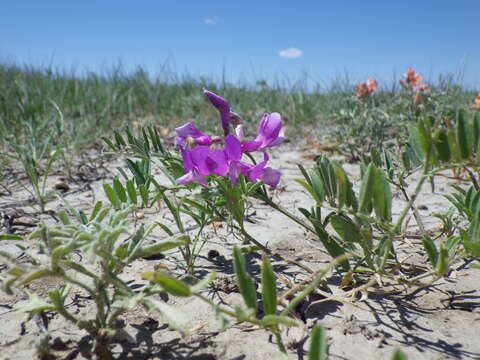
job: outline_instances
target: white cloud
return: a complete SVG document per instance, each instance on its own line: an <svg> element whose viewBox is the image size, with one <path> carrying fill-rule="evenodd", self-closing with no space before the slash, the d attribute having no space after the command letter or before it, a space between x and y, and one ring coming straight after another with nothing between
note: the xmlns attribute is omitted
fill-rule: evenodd
<svg viewBox="0 0 480 360"><path fill-rule="evenodd" d="M204 20L204 24L209 25L214 25L218 24L218 23L220 20L221 19L217 16L212 16L214 17L206 18Z"/></svg>
<svg viewBox="0 0 480 360"><path fill-rule="evenodd" d="M279 56L283 58L298 58L302 57L303 53L303 51L299 49L295 48L292 48L294 47L282 50L281 49L278 53Z"/></svg>

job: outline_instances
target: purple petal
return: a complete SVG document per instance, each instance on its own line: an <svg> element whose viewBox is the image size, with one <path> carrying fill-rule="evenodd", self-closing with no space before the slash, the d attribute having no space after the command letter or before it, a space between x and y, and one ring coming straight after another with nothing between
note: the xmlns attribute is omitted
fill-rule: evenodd
<svg viewBox="0 0 480 360"><path fill-rule="evenodd" d="M205 177L200 175L197 171L193 170L191 170L181 177L175 180L179 184L186 185L192 183L200 183L206 187L207 187L207 185Z"/></svg>
<svg viewBox="0 0 480 360"><path fill-rule="evenodd" d="M268 144L268 147L271 147L279 145L283 143L284 139L284 129L282 128L279 133L277 139L274 140Z"/></svg>
<svg viewBox="0 0 480 360"><path fill-rule="evenodd" d="M221 114L221 125L225 136L229 134L229 131L230 117L228 114L222 113Z"/></svg>
<svg viewBox="0 0 480 360"><path fill-rule="evenodd" d="M221 122L222 127L226 136L229 132L229 128L231 112L230 106L227 100L223 98L208 90L204 89L204 93L207 97L211 104L220 112Z"/></svg>
<svg viewBox="0 0 480 360"><path fill-rule="evenodd" d="M262 142L261 141L253 140L251 141L249 141L242 143L242 151L245 152L253 152L259 150L262 144Z"/></svg>
<svg viewBox="0 0 480 360"><path fill-rule="evenodd" d="M269 158L267 153L265 151L264 153L264 160L260 163L250 168L247 175L250 181L254 182L258 180L262 175L265 167L268 162Z"/></svg>
<svg viewBox="0 0 480 360"><path fill-rule="evenodd" d="M184 146L186 138L190 136L190 137L195 138L193 139L207 135L194 126L195 125L190 122L182 126L175 129L176 133L176 145L179 146Z"/></svg>
<svg viewBox="0 0 480 360"><path fill-rule="evenodd" d="M193 124L190 122L182 126L175 129L177 136L185 137L189 136L196 137L204 136L205 134L201 131Z"/></svg>
<svg viewBox="0 0 480 360"><path fill-rule="evenodd" d="M183 160L184 168L185 171L187 172L193 169L194 165L189 151L186 150L182 147L180 147L181 152Z"/></svg>
<svg viewBox="0 0 480 360"><path fill-rule="evenodd" d="M229 168L226 153L222 150L212 150L209 154L206 160L206 164L210 172L216 174L220 176L225 176L229 172Z"/></svg>
<svg viewBox="0 0 480 360"><path fill-rule="evenodd" d="M260 178L263 182L271 186L272 187L276 187L278 184L280 180L282 173L279 171L275 169L268 167L264 169L262 174Z"/></svg>
<svg viewBox="0 0 480 360"><path fill-rule="evenodd" d="M233 135L230 134L226 136L225 141L225 152L227 156L228 159L233 161L237 161L241 160L242 156L242 145L238 139Z"/></svg>
<svg viewBox="0 0 480 360"><path fill-rule="evenodd" d="M194 166L198 170L200 174L206 176L206 175L210 175L210 171L206 163L206 161L210 151L208 147L206 146L197 146L191 150L190 153L191 158Z"/></svg>
<svg viewBox="0 0 480 360"><path fill-rule="evenodd" d="M202 90L213 106L214 106L221 112L227 113L230 114L230 106L227 100L210 91L206 89Z"/></svg>
<svg viewBox="0 0 480 360"><path fill-rule="evenodd" d="M234 185L237 183L239 175L242 173L242 169L241 164L239 161L232 161L230 164L228 173L230 178L231 183Z"/></svg>
<svg viewBox="0 0 480 360"><path fill-rule="evenodd" d="M214 142L212 138L210 136L206 135L204 136L202 136L195 138L194 139L196 143L196 144L200 145L204 145L208 146L212 144Z"/></svg>
<svg viewBox="0 0 480 360"><path fill-rule="evenodd" d="M280 113L273 113L271 114L265 114L260 123L256 140L262 142L262 148L267 146L278 138L282 127L281 118Z"/></svg>

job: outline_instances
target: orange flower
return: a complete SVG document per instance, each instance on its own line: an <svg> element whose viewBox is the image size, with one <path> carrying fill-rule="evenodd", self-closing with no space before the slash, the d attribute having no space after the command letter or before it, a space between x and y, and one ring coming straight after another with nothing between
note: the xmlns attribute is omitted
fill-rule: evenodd
<svg viewBox="0 0 480 360"><path fill-rule="evenodd" d="M370 95L372 93L377 90L378 86L378 82L374 79L369 78L366 82L361 82L360 84L356 85L356 97L359 99L363 99Z"/></svg>
<svg viewBox="0 0 480 360"><path fill-rule="evenodd" d="M479 109L480 109L480 92L476 97L473 104L472 105L474 108Z"/></svg>
<svg viewBox="0 0 480 360"><path fill-rule="evenodd" d="M419 103L422 99L421 93L419 92L418 91L415 95L415 103Z"/></svg>
<svg viewBox="0 0 480 360"><path fill-rule="evenodd" d="M368 89L369 93L371 93L377 90L378 86L378 82L375 79L369 78L367 81L366 85Z"/></svg>
<svg viewBox="0 0 480 360"><path fill-rule="evenodd" d="M359 99L363 99L367 97L368 95L368 90L367 86L365 82L363 82L355 86L356 88L356 97Z"/></svg>
<svg viewBox="0 0 480 360"><path fill-rule="evenodd" d="M406 82L407 85L411 85L414 90L418 87L423 87L423 88L422 92L426 87L425 83L422 81L424 80L423 76L415 72L415 70L411 68L408 68L406 73L404 75ZM400 82L402 86L406 87L404 82L401 80Z"/></svg>

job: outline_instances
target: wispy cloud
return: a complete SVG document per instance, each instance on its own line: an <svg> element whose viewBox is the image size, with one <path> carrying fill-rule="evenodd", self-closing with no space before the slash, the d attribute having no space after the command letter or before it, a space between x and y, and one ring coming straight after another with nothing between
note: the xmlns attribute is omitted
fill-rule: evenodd
<svg viewBox="0 0 480 360"><path fill-rule="evenodd" d="M291 47L293 48L284 49L279 51L278 54L280 57L285 58L298 58L302 57L303 53L303 51L299 49L295 48Z"/></svg>
<svg viewBox="0 0 480 360"><path fill-rule="evenodd" d="M209 25L215 25L219 23L220 19L218 16L212 16L214 17L204 18L204 24Z"/></svg>

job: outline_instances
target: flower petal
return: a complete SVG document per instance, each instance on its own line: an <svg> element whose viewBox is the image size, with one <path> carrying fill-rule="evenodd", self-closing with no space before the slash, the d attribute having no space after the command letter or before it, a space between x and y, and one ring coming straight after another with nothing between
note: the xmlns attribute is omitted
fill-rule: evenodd
<svg viewBox="0 0 480 360"><path fill-rule="evenodd" d="M262 141L262 147L266 147L271 142L277 139L281 129L282 125L281 121L281 117L279 113L274 113L270 114L265 114L260 123L256 140Z"/></svg>
<svg viewBox="0 0 480 360"><path fill-rule="evenodd" d="M242 143L242 151L245 152L253 152L259 150L262 144L262 142L261 141L253 140L251 141L249 141Z"/></svg>
<svg viewBox="0 0 480 360"><path fill-rule="evenodd" d="M206 175L210 175L210 171L206 163L206 161L210 151L208 147L206 146L197 146L191 150L190 154L194 167L199 170L198 171L200 174L206 176Z"/></svg>
<svg viewBox="0 0 480 360"><path fill-rule="evenodd" d="M208 90L204 89L204 93L207 97L211 104L220 112L221 125L226 136L229 132L229 128L231 112L230 106L227 100Z"/></svg>
<svg viewBox="0 0 480 360"><path fill-rule="evenodd" d="M270 167L268 167L264 169L262 174L260 178L263 182L271 186L272 187L276 187L278 184L280 180L282 173L278 170L274 169Z"/></svg>
<svg viewBox="0 0 480 360"><path fill-rule="evenodd" d="M180 147L180 148L183 160L184 170L187 172L193 169L194 165L192 160L190 152L186 150L181 146Z"/></svg>
<svg viewBox="0 0 480 360"><path fill-rule="evenodd" d="M238 139L233 135L230 134L226 136L225 141L225 152L227 156L228 159L233 161L237 161L241 160L242 156L242 145Z"/></svg>
<svg viewBox="0 0 480 360"><path fill-rule="evenodd" d="M192 183L200 183L206 187L207 187L207 185L205 177L200 175L197 171L193 170L191 170L181 177L175 180L179 184L186 185Z"/></svg>
<svg viewBox="0 0 480 360"><path fill-rule="evenodd" d="M184 125L175 129L176 133L176 145L179 146L184 146L186 138L190 136L191 137L195 139L196 138L206 136L206 134L199 130L195 125L190 122L189 122Z"/></svg>
<svg viewBox="0 0 480 360"><path fill-rule="evenodd" d="M226 154L223 150L212 150L209 154L206 160L206 164L210 172L216 174L220 176L226 176L229 171L229 167Z"/></svg>
<svg viewBox="0 0 480 360"><path fill-rule="evenodd" d="M265 167L268 162L269 158L268 154L264 151L264 160L260 163L251 167L248 171L247 173L247 177L248 177L250 181L254 182L258 180L261 176Z"/></svg>

